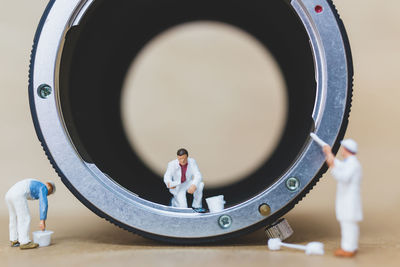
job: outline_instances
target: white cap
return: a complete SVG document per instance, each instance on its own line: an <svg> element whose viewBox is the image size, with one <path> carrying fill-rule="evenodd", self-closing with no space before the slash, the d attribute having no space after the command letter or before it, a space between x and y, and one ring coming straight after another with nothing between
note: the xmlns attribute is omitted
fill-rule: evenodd
<svg viewBox="0 0 400 267"><path fill-rule="evenodd" d="M341 145L351 152L355 154L358 152L358 146L356 142L352 139L346 139L341 141Z"/></svg>
<svg viewBox="0 0 400 267"><path fill-rule="evenodd" d="M49 181L46 182L49 183L52 187L52 193L53 195L56 191L56 187L54 182L49 180Z"/></svg>

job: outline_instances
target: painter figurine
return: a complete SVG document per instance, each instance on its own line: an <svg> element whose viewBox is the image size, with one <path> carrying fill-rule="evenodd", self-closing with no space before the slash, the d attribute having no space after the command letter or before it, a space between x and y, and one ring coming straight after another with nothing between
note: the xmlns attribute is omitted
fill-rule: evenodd
<svg viewBox="0 0 400 267"><path fill-rule="evenodd" d="M38 244L31 242L29 233L30 229L30 223L31 219L27 200L35 200L39 199L40 220L39 227L43 232L47 226L45 222L47 218L48 203L47 196L55 193L56 189L54 182L49 181L45 183L32 179L26 179L17 183L8 190L5 197L9 212L9 227L11 246L14 247L20 247L20 249L30 249L38 247Z"/></svg>
<svg viewBox="0 0 400 267"><path fill-rule="evenodd" d="M198 211L202 212L202 201L204 184L202 181L202 176L196 163L194 159L188 157L188 151L182 148L177 151L177 159L174 160L168 163L167 171L164 176L164 182L172 195L171 205L174 207L186 208L188 207L187 202L186 193L193 194L193 199L192 208Z"/></svg>
<svg viewBox="0 0 400 267"><path fill-rule="evenodd" d="M337 219L340 223L341 231L341 248L335 251L335 256L348 257L353 257L356 253L358 248L359 230L358 222L363 219L361 199L360 188L362 176L362 169L360 164L356 157L358 149L357 143L351 139L346 139L341 142L342 148L341 154L343 158L342 161L335 158L329 145L323 145L323 151L326 157L326 161L331 170L332 175L337 181L336 206L336 215Z"/></svg>

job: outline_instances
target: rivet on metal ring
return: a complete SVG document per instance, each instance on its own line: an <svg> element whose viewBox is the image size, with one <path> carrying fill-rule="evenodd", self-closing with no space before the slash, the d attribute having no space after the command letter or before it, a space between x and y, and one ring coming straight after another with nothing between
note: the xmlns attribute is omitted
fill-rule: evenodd
<svg viewBox="0 0 400 267"><path fill-rule="evenodd" d="M261 204L259 207L259 211L262 216L266 216L265 217L270 215L271 211L271 209L269 205L265 203Z"/></svg>

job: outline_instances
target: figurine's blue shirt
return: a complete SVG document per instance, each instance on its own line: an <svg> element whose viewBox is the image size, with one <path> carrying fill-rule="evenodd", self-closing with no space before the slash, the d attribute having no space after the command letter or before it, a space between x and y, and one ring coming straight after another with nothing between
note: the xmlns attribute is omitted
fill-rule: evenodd
<svg viewBox="0 0 400 267"><path fill-rule="evenodd" d="M48 192L46 185L38 181L33 180L30 184L30 195L32 199L39 199L40 220L46 220L47 218L48 202L47 198Z"/></svg>

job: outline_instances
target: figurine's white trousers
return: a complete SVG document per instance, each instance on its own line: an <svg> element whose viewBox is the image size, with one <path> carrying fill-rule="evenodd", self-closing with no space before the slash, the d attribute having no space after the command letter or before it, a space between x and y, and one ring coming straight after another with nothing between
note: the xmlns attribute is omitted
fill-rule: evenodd
<svg viewBox="0 0 400 267"><path fill-rule="evenodd" d="M354 221L340 221L341 231L341 248L346 251L350 252L354 252L358 249L359 229L358 223Z"/></svg>
<svg viewBox="0 0 400 267"><path fill-rule="evenodd" d="M178 185L178 186L175 190L171 190L169 191L173 194L172 203L171 203L173 207L188 208L186 194L191 185L191 181L186 181L185 183ZM193 200L192 207L195 208L201 208L202 206L202 201L204 184L202 181L197 188L193 195Z"/></svg>
<svg viewBox="0 0 400 267"><path fill-rule="evenodd" d="M23 180L14 185L6 194L5 199L8 207L9 213L9 233L10 241L15 241L19 240L20 244L25 244L31 241L29 237L30 223L31 220L27 200L29 196L29 190L30 180Z"/></svg>

